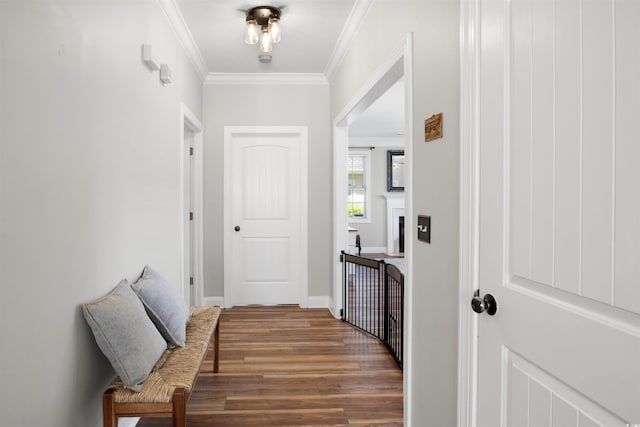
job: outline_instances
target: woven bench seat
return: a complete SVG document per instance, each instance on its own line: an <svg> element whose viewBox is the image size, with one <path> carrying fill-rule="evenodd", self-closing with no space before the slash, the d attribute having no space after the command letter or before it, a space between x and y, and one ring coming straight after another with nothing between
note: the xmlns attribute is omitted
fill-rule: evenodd
<svg viewBox="0 0 640 427"><path fill-rule="evenodd" d="M218 323L221 311L219 307L192 307L187 325L185 346L166 350L145 382L140 393L124 388L119 378L115 379L103 395L103 415L105 427L117 427L117 418L122 417L173 417L173 426L182 427L186 426L186 407L211 341L214 340L214 372L218 371L219 332Z"/></svg>

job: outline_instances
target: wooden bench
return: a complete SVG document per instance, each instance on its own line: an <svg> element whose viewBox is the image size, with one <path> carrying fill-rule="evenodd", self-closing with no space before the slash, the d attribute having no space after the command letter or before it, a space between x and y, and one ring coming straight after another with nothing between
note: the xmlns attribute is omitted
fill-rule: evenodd
<svg viewBox="0 0 640 427"><path fill-rule="evenodd" d="M218 372L219 334L219 319L221 311L220 307L192 307L187 325L185 347L167 349L138 393L125 388L117 377L103 395L103 419L104 427L117 427L119 417L149 417L172 418L174 427L186 427L186 407L206 355L212 340L214 354L213 373Z"/></svg>

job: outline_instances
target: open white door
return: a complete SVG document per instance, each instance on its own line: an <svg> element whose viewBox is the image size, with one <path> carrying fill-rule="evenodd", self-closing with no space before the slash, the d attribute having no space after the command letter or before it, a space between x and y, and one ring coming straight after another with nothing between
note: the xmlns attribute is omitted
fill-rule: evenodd
<svg viewBox="0 0 640 427"><path fill-rule="evenodd" d="M571 427L640 425L640 166L640 25L640 2L631 0L479 0L478 27L478 142L478 281L481 298L490 293L497 302L497 314L478 313L477 426L552 426Z"/></svg>
<svg viewBox="0 0 640 427"><path fill-rule="evenodd" d="M266 128L258 127L238 128L226 127L225 132L225 171L226 207L225 296L226 306L253 304L299 304L306 307L307 291L306 261L307 257L306 184L307 163L306 158L307 128Z"/></svg>
<svg viewBox="0 0 640 427"><path fill-rule="evenodd" d="M181 194L182 204L181 208L182 226L182 294L186 303L193 306L201 305L203 296L203 273L202 200L202 156L203 126L196 116L190 111L186 105L180 104L180 113L181 175Z"/></svg>

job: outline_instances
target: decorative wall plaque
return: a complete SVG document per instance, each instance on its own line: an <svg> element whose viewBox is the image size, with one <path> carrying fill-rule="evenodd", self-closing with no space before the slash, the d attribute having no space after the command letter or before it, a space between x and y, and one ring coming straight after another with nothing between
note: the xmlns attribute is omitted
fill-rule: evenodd
<svg viewBox="0 0 640 427"><path fill-rule="evenodd" d="M442 113L438 113L425 120L425 143L439 138L442 138L443 134L442 129Z"/></svg>

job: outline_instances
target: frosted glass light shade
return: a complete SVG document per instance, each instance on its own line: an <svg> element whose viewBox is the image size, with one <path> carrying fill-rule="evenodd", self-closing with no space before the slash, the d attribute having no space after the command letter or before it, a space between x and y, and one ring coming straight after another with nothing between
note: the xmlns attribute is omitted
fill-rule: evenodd
<svg viewBox="0 0 640 427"><path fill-rule="evenodd" d="M259 37L259 27L256 20L247 20L246 23L245 42L248 44L254 44L258 43Z"/></svg>

